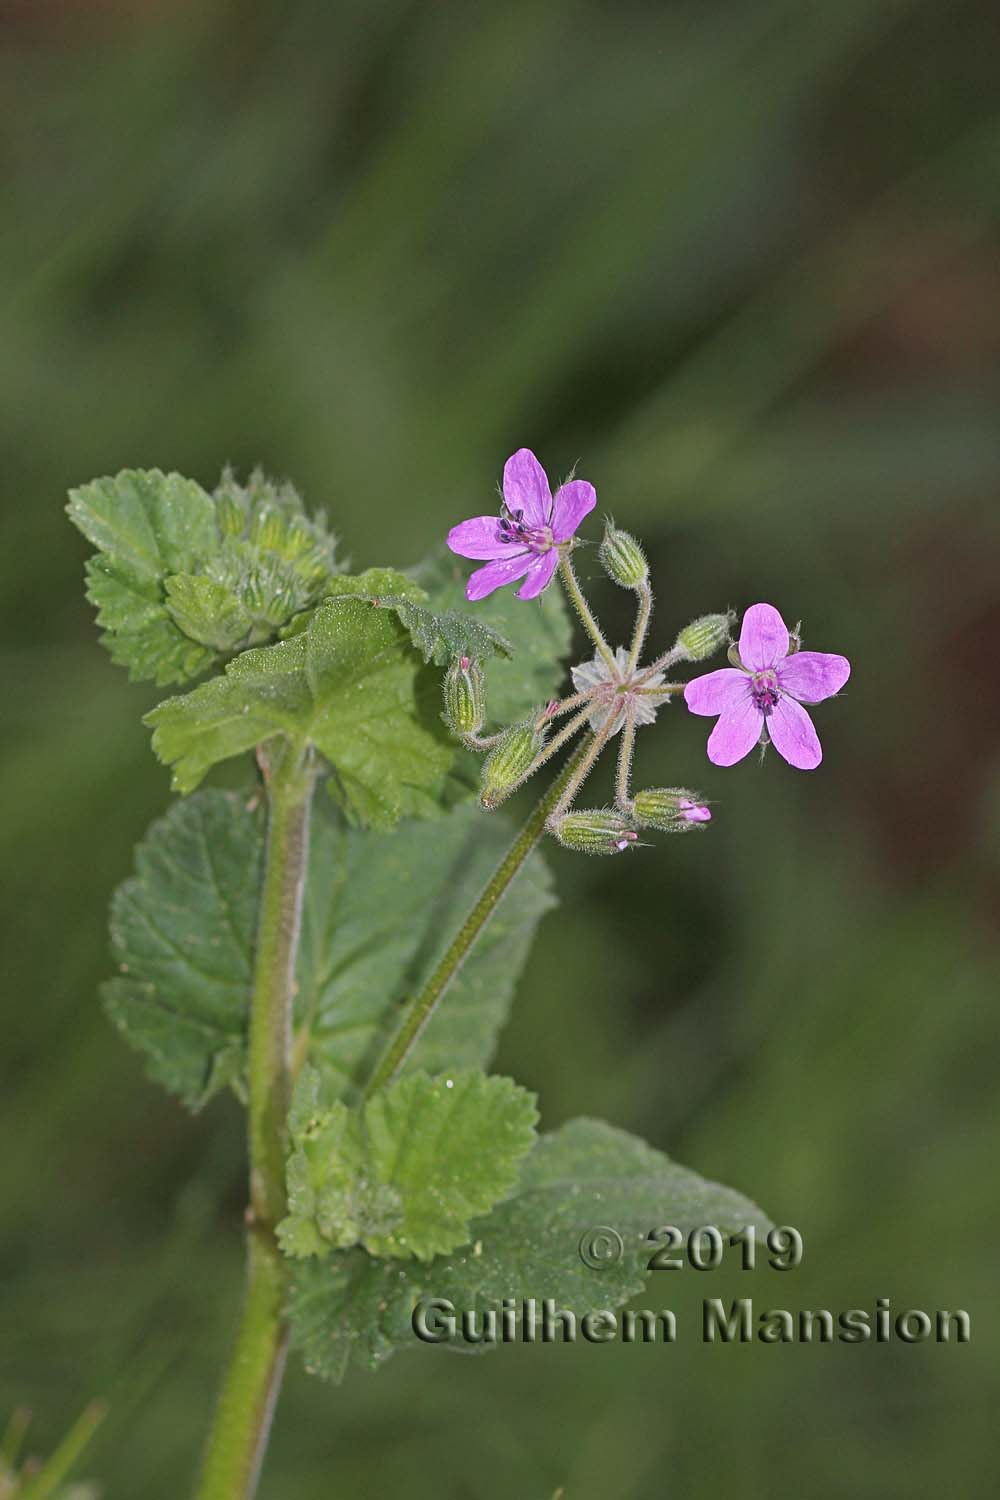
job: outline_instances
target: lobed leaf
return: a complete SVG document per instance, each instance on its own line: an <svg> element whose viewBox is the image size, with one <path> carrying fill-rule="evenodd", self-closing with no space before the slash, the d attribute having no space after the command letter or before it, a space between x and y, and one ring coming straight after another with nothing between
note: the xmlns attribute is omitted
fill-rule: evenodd
<svg viewBox="0 0 1000 1500"><path fill-rule="evenodd" d="M424 1264L382 1260L356 1249L294 1266L290 1302L292 1338L310 1371L340 1381L350 1361L373 1370L397 1349L420 1347L411 1322L416 1303L433 1298L450 1302L458 1313L500 1311L505 1298L552 1302L576 1315L620 1307L643 1289L652 1250L646 1236L657 1225L673 1225L683 1232L710 1224L727 1233L751 1224L762 1231L771 1226L758 1207L739 1193L706 1180L630 1134L597 1120L579 1119L540 1139L524 1162L516 1191L486 1217L473 1222L467 1247ZM625 1248L620 1259L592 1270L580 1255L581 1238L596 1226L609 1226L620 1234Z"/></svg>
<svg viewBox="0 0 1000 1500"><path fill-rule="evenodd" d="M98 551L87 563L87 596L97 608L97 620L115 663L126 666L134 679L151 679L161 685L185 681L208 668L214 653L184 634L166 607L162 582L168 574L187 572L218 547L212 499L196 482L156 470L126 470L113 477L101 478L71 491L67 510L73 522Z"/></svg>
<svg viewBox="0 0 1000 1500"><path fill-rule="evenodd" d="M455 1248L468 1238L470 1220L499 1202L516 1183L519 1162L532 1145L537 1114L534 1097L511 1080L468 1069L435 1078L421 1072L412 1073L368 1099L358 1115L338 1100L322 1104L319 1073L311 1068L300 1077L290 1124L292 1148L288 1171L290 1216L277 1228L284 1250L292 1256L313 1255L362 1243L374 1256L427 1259Z"/></svg>
<svg viewBox="0 0 1000 1500"><path fill-rule="evenodd" d="M512 657L514 648L502 634L468 612L449 608L437 613L427 605L427 593L414 580L392 569L374 568L354 577L344 576L335 580L331 594L361 594L378 606L393 610L407 629L413 642L426 662L442 666L449 664L454 657L467 655L480 661L493 656Z"/></svg>
<svg viewBox="0 0 1000 1500"><path fill-rule="evenodd" d="M241 1090L265 818L235 793L207 789L177 803L149 831L135 853L135 874L117 891L112 904L112 943L120 974L102 988L106 1010L127 1041L146 1056L150 1074L195 1110L226 1084ZM320 1071L329 1094L354 1101L396 1022L400 1001L422 983L465 915L469 891L486 882L511 834L504 822L465 805L433 823L412 822L387 835L345 828L332 809L319 805L315 808L298 967L297 1022L301 1047ZM416 1046L407 1065L431 1072L488 1066L538 921L554 902L542 857L535 855L507 894Z"/></svg>
<svg viewBox="0 0 1000 1500"><path fill-rule="evenodd" d="M87 563L88 596L98 609L98 620L114 661L127 667L134 678L151 678L161 685L191 680L238 650L275 639L290 622L320 598L338 570L334 540L321 516L309 517L292 486L275 484L257 470L244 488L228 470L212 497L193 481L157 470L126 470L70 492L69 516L98 551Z"/></svg>
<svg viewBox="0 0 1000 1500"><path fill-rule="evenodd" d="M229 663L224 673L181 697L169 698L145 717L154 730L153 747L159 757L174 768L173 785L184 793L196 787L211 767L278 734L300 749L315 748L332 768L331 791L349 816L360 823L387 828L404 816L434 813L453 755L436 712L438 685L426 675L404 627L393 614L374 608L368 598L336 597L319 606L301 632L276 645L248 650Z"/></svg>
<svg viewBox="0 0 1000 1500"><path fill-rule="evenodd" d="M111 907L112 950L120 972L101 989L108 1017L132 1046L144 1053L150 1075L195 1110L226 1084L241 1089L245 1060L245 1029L252 975L252 954L263 854L262 822L236 794L212 792L176 804L152 826L135 851L135 874L116 890Z"/></svg>
<svg viewBox="0 0 1000 1500"><path fill-rule="evenodd" d="M395 1025L401 1001L420 988L465 918L473 894L487 882L513 834L509 822L465 804L430 825L409 822L390 835L364 837L326 817L315 821L300 947L299 1004L310 1029L309 1055L341 1097L352 1099L368 1078ZM528 861L464 963L412 1052L408 1066L432 1072L489 1065L540 918L555 904L551 880L540 853Z"/></svg>

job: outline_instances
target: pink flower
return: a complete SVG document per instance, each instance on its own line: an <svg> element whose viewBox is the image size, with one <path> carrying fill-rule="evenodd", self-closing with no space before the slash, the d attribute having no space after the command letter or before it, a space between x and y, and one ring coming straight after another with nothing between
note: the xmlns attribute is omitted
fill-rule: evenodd
<svg viewBox="0 0 1000 1500"><path fill-rule="evenodd" d="M684 694L688 708L697 715L720 716L708 740L708 758L716 765L729 766L744 758L761 739L763 731L788 764L807 771L818 767L823 755L811 718L801 704L817 703L837 693L850 676L850 664L844 656L808 651L789 654L789 633L778 611L767 603L757 603L744 614L738 650L742 668L722 668L695 679L686 686Z"/></svg>
<svg viewBox="0 0 1000 1500"><path fill-rule="evenodd" d="M533 599L547 586L559 560L559 544L569 541L583 520L596 504L596 492L589 482L573 480L565 484L552 496L545 472L532 451L522 448L509 458L504 468L503 489L504 500L499 517L477 517L458 524L448 533L447 544L457 555L476 560L489 560L486 566L471 573L465 593L470 602L482 599L500 587L524 577L518 598Z"/></svg>

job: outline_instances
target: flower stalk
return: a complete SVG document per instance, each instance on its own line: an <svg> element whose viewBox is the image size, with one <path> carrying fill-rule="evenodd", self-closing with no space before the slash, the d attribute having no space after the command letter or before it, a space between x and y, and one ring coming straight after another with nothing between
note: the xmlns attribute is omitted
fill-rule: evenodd
<svg viewBox="0 0 1000 1500"><path fill-rule="evenodd" d="M509 887L544 834L551 815L590 753L592 741L581 746L531 812L445 953L420 991L409 1000L396 1031L375 1068L365 1091L365 1100L390 1083L398 1073Z"/></svg>
<svg viewBox="0 0 1000 1500"><path fill-rule="evenodd" d="M582 623L584 628L615 679L620 677L619 669L614 654L589 606L580 586L567 548L562 552L559 562L560 577L567 594Z"/></svg>

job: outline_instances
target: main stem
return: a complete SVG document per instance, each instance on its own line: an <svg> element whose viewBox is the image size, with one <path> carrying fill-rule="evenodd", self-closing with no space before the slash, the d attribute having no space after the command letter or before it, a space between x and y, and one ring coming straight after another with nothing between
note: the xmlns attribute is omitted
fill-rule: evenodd
<svg viewBox="0 0 1000 1500"><path fill-rule="evenodd" d="M408 1003L398 1027L375 1069L365 1092L365 1098L391 1082L420 1036L454 977L511 883L545 832L546 822L591 746L588 740L569 760L563 770L529 815L454 939L423 987Z"/></svg>
<svg viewBox="0 0 1000 1500"><path fill-rule="evenodd" d="M266 856L257 935L249 1031L248 1082L248 1128L250 1199L247 1215L246 1289L237 1334L206 1450L196 1500L248 1500L254 1494L284 1367L288 1336L284 1313L286 1270L273 1230L285 1213L285 1130L291 1087L292 1018L295 967L308 853L310 811L315 772L289 750L271 765L262 754L269 808Z"/></svg>

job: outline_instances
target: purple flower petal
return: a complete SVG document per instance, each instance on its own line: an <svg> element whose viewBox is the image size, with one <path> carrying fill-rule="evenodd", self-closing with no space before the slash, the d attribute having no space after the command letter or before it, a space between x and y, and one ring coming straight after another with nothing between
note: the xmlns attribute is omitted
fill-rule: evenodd
<svg viewBox="0 0 1000 1500"><path fill-rule="evenodd" d="M758 744L763 717L750 695L733 702L722 712L708 740L708 757L713 764L724 767L732 765L745 757Z"/></svg>
<svg viewBox="0 0 1000 1500"><path fill-rule="evenodd" d="M816 769L822 759L822 750L811 719L805 709L793 699L783 694L767 720L769 736L772 743L785 760L795 768L806 770Z"/></svg>
<svg viewBox="0 0 1000 1500"><path fill-rule="evenodd" d="M513 512L523 512L524 523L533 528L543 528L549 524L552 508L551 492L545 472L535 456L528 448L522 448L510 457L505 464L503 482L503 494L508 508Z"/></svg>
<svg viewBox="0 0 1000 1500"><path fill-rule="evenodd" d="M595 507L597 498L593 485L586 481L572 480L560 487L553 500L552 515L552 535L556 542L566 541L575 533L585 516Z"/></svg>
<svg viewBox="0 0 1000 1500"><path fill-rule="evenodd" d="M709 807L702 804L697 804L686 798L682 798L678 805L678 811L680 816L687 821L694 823L701 823L710 821L712 816Z"/></svg>
<svg viewBox="0 0 1000 1500"><path fill-rule="evenodd" d="M447 545L454 553L467 558L480 560L514 556L524 548L512 548L510 543L501 542L496 516L482 516L462 522L448 532Z"/></svg>
<svg viewBox="0 0 1000 1500"><path fill-rule="evenodd" d="M781 662L777 672L779 684L782 689L800 702L817 703L837 693L849 678L851 670L849 661L841 655L806 651L800 651Z"/></svg>
<svg viewBox="0 0 1000 1500"><path fill-rule="evenodd" d="M734 705L744 696L749 698L751 690L749 678L745 673L734 668L721 668L688 682L684 690L684 699L690 711L699 715L718 715Z"/></svg>
<svg viewBox="0 0 1000 1500"><path fill-rule="evenodd" d="M516 593L519 599L529 600L538 596L550 581L558 561L558 552L554 549L534 557L527 572L524 584Z"/></svg>
<svg viewBox="0 0 1000 1500"><path fill-rule="evenodd" d="M788 631L780 614L773 606L765 603L758 603L748 609L744 615L739 643L739 656L744 666L752 671L760 671L774 667L787 656L789 645Z"/></svg>
<svg viewBox="0 0 1000 1500"><path fill-rule="evenodd" d="M466 596L469 601L475 601L485 597L497 589L524 576L537 560L537 555L528 550L513 557L491 561L471 574L466 586Z"/></svg>

